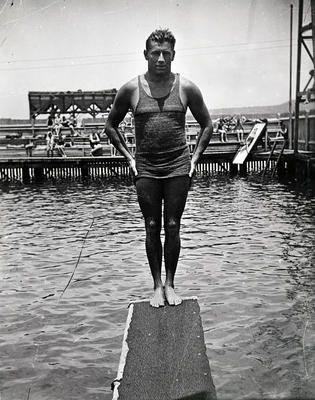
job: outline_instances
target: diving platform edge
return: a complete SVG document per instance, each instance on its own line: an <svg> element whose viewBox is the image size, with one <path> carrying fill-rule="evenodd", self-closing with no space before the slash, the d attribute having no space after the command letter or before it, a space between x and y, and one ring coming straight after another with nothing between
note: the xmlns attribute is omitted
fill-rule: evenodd
<svg viewBox="0 0 315 400"><path fill-rule="evenodd" d="M216 400L216 390L212 379L209 361L207 357L199 306L197 298L184 299L181 305L156 308L151 307L148 300L132 302L129 307L117 376L112 385L113 393L113 400Z"/></svg>

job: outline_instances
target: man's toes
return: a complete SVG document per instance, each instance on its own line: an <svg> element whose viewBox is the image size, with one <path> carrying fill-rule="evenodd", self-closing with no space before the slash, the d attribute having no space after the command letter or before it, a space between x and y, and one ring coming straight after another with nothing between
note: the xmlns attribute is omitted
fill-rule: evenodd
<svg viewBox="0 0 315 400"><path fill-rule="evenodd" d="M151 299L150 301L150 305L153 307L158 308L159 306L159 305L155 300Z"/></svg>
<svg viewBox="0 0 315 400"><path fill-rule="evenodd" d="M164 306L165 305L164 298L162 295L160 296L154 296L150 301L150 305L153 307L157 308L161 306Z"/></svg>
<svg viewBox="0 0 315 400"><path fill-rule="evenodd" d="M152 306L156 308L158 308L160 305L159 301L156 299L152 299L150 303L151 305Z"/></svg>
<svg viewBox="0 0 315 400"><path fill-rule="evenodd" d="M168 299L169 306L170 305L174 305L175 303L173 297L169 296Z"/></svg>
<svg viewBox="0 0 315 400"><path fill-rule="evenodd" d="M182 299L179 297L178 296L175 300L174 304L176 305L180 305L182 303Z"/></svg>
<svg viewBox="0 0 315 400"><path fill-rule="evenodd" d="M166 297L168 304L174 306L178 305L182 303L182 299L176 294L173 288L169 288L165 290Z"/></svg>

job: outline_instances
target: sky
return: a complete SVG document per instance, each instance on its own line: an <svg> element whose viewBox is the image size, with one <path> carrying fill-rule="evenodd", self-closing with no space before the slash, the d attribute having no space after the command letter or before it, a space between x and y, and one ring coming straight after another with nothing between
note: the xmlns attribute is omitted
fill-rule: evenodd
<svg viewBox="0 0 315 400"><path fill-rule="evenodd" d="M176 53L172 68L172 72L178 72L198 85L209 109L244 106L273 105L287 102L289 97L289 70L290 4L293 4L293 96L295 89L298 0L102 0L0 0L0 118L29 118L28 91L102 90L114 88L119 89L125 82L146 71L146 63L143 54L146 39L155 28L169 28L176 38ZM303 57L302 84L307 82L311 65L309 59ZM310 21L310 0L304 0L303 20L305 24Z"/></svg>

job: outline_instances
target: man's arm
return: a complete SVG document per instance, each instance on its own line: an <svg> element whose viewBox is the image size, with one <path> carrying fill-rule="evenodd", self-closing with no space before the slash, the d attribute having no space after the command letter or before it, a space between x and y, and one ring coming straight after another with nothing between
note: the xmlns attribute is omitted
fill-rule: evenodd
<svg viewBox="0 0 315 400"><path fill-rule="evenodd" d="M105 132L109 138L111 142L115 147L127 160L131 168L135 175L137 175L137 171L135 165L135 161L131 154L121 133L118 128L119 125L127 113L130 108L131 104L131 91L132 89L130 83L126 83L118 92L116 96L111 110L107 120L105 128Z"/></svg>
<svg viewBox="0 0 315 400"><path fill-rule="evenodd" d="M202 94L197 86L191 82L187 81L185 88L187 104L194 117L199 124L201 128L198 136L196 145L191 161L191 169L189 175L191 178L195 170L196 165L200 157L204 151L207 147L211 138L213 132L213 128L211 118L208 110L203 100Z"/></svg>

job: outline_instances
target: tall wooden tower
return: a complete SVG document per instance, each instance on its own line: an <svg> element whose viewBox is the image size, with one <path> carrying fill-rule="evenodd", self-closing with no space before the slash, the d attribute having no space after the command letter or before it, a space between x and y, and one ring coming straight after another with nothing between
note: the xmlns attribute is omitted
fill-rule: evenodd
<svg viewBox="0 0 315 400"><path fill-rule="evenodd" d="M315 0L309 0L304 2L308 4L311 11L311 22L303 26L303 12L304 0L299 0L298 29L297 58L296 94L295 111L295 116L293 149L296 154L299 150L299 138L300 116L300 107L301 103L310 104L310 109L315 109L315 76L314 78L315 62ZM310 76L304 88L301 91L301 64L303 56L307 56L311 59L312 67L311 71L309 72ZM307 126L306 133L312 137L307 137L305 143L309 143L310 139L313 141L315 140L315 129L310 128L308 119L308 115L306 115L306 122Z"/></svg>

